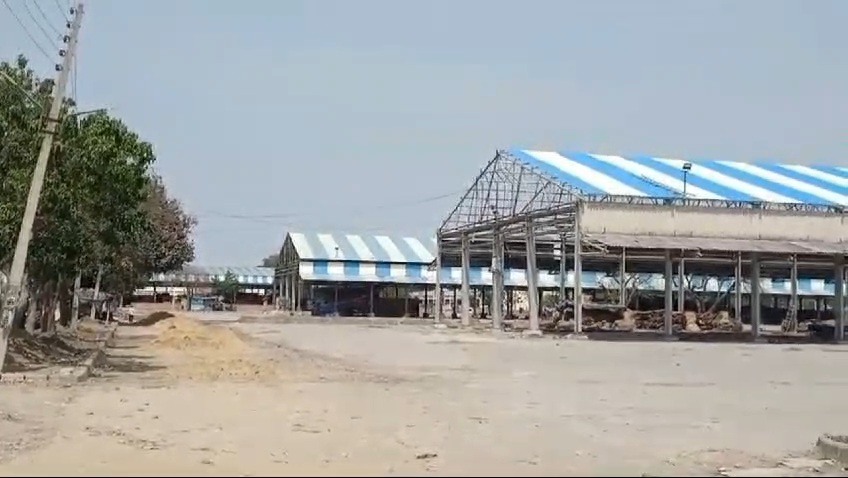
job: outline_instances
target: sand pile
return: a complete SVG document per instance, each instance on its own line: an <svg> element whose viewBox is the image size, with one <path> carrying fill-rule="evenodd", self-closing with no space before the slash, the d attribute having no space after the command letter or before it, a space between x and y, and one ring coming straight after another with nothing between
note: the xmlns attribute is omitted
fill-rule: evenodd
<svg viewBox="0 0 848 478"><path fill-rule="evenodd" d="M224 354L244 351L248 345L231 329L224 327L204 324L196 320L178 315L160 321L152 326L157 332L157 336L153 341L157 346L188 351L207 351L214 350Z"/></svg>
<svg viewBox="0 0 848 478"><path fill-rule="evenodd" d="M157 332L157 337L151 342L160 349L168 349L180 353L180 359L168 368L167 374L179 379L196 380L261 380L275 377L278 372L278 365L274 360L259 357L256 352L238 333L227 327L215 325L209 325L187 317L176 315L158 322L151 327Z"/></svg>

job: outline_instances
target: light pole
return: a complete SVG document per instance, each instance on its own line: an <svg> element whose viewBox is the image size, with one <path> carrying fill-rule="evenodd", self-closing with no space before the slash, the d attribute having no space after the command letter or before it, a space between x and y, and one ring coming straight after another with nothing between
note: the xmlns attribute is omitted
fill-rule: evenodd
<svg viewBox="0 0 848 478"><path fill-rule="evenodd" d="M689 162L685 162L682 166L683 182L682 196L683 196L684 200L687 196L688 173L691 171L693 165Z"/></svg>

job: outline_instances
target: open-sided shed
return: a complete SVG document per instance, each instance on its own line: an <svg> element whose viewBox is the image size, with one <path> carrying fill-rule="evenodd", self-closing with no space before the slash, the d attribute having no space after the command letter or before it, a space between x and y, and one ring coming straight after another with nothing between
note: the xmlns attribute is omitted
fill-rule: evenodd
<svg viewBox="0 0 848 478"><path fill-rule="evenodd" d="M576 326L579 333L584 268L624 275L633 272L662 274L666 300L666 333L671 333L672 293L673 277L688 274L716 275L735 278L737 309L741 301L743 276L750 277L752 328L758 334L760 295L766 278L789 276L792 301L797 304L799 278L833 282L837 334L841 335L844 310L844 264L848 231L844 210L848 200L848 170L838 167L706 160L692 161L635 155L629 156L520 150L497 151L437 231L436 266L461 265L463 280L474 266L490 265L493 273L493 304L501 304L505 270L523 263L527 272L531 327L538 327L538 303L539 271L559 271L560 291L564 296L568 274L574 275ZM497 325L501 317L500 307L494 307L491 314ZM470 281L462 280L463 298L469 291Z"/></svg>

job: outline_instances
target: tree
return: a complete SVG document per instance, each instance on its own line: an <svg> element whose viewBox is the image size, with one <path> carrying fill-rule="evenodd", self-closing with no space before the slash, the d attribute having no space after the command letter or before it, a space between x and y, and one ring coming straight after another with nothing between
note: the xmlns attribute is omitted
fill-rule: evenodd
<svg viewBox="0 0 848 478"><path fill-rule="evenodd" d="M91 285L101 270L103 291L122 293L131 291L152 273L178 269L195 257L191 233L196 221L184 212L179 202L170 197L163 182L152 170L156 159L152 144L144 141L120 119L101 112L87 116L63 115L49 164L34 226L27 266L26 294L32 299L23 305L40 311L44 328L51 328L52 320L44 320L58 304L66 321L70 287L78 274L84 284ZM9 267L17 238L46 110L53 83L41 79L29 68L26 58L20 56L13 63L0 62L0 143L0 168L5 178L0 184L0 271ZM28 329L32 329L38 313L32 312ZM68 100L64 106L65 113L76 106Z"/></svg>
<svg viewBox="0 0 848 478"><path fill-rule="evenodd" d="M232 271L228 270L222 280L215 279L212 287L215 294L223 297L225 301L230 301L230 303L235 304L240 285L238 281L238 278Z"/></svg>

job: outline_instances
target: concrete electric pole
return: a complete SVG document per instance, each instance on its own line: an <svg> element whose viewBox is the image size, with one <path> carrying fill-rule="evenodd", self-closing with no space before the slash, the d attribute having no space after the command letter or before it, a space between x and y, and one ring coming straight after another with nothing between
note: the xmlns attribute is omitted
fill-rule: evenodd
<svg viewBox="0 0 848 478"><path fill-rule="evenodd" d="M0 337L0 371L2 371L7 352L9 336L11 332L15 313L23 286L23 280L34 220L36 215L45 177L48 162L59 123L61 110L70 73L73 69L73 63L84 9L82 3L77 3L70 11L72 18L68 26L69 30L63 40L67 48L60 51L61 65L57 65L58 75L54 85L52 103L47 118L41 146L33 174L18 238L8 279L0 324L2 328L2 337Z"/></svg>

